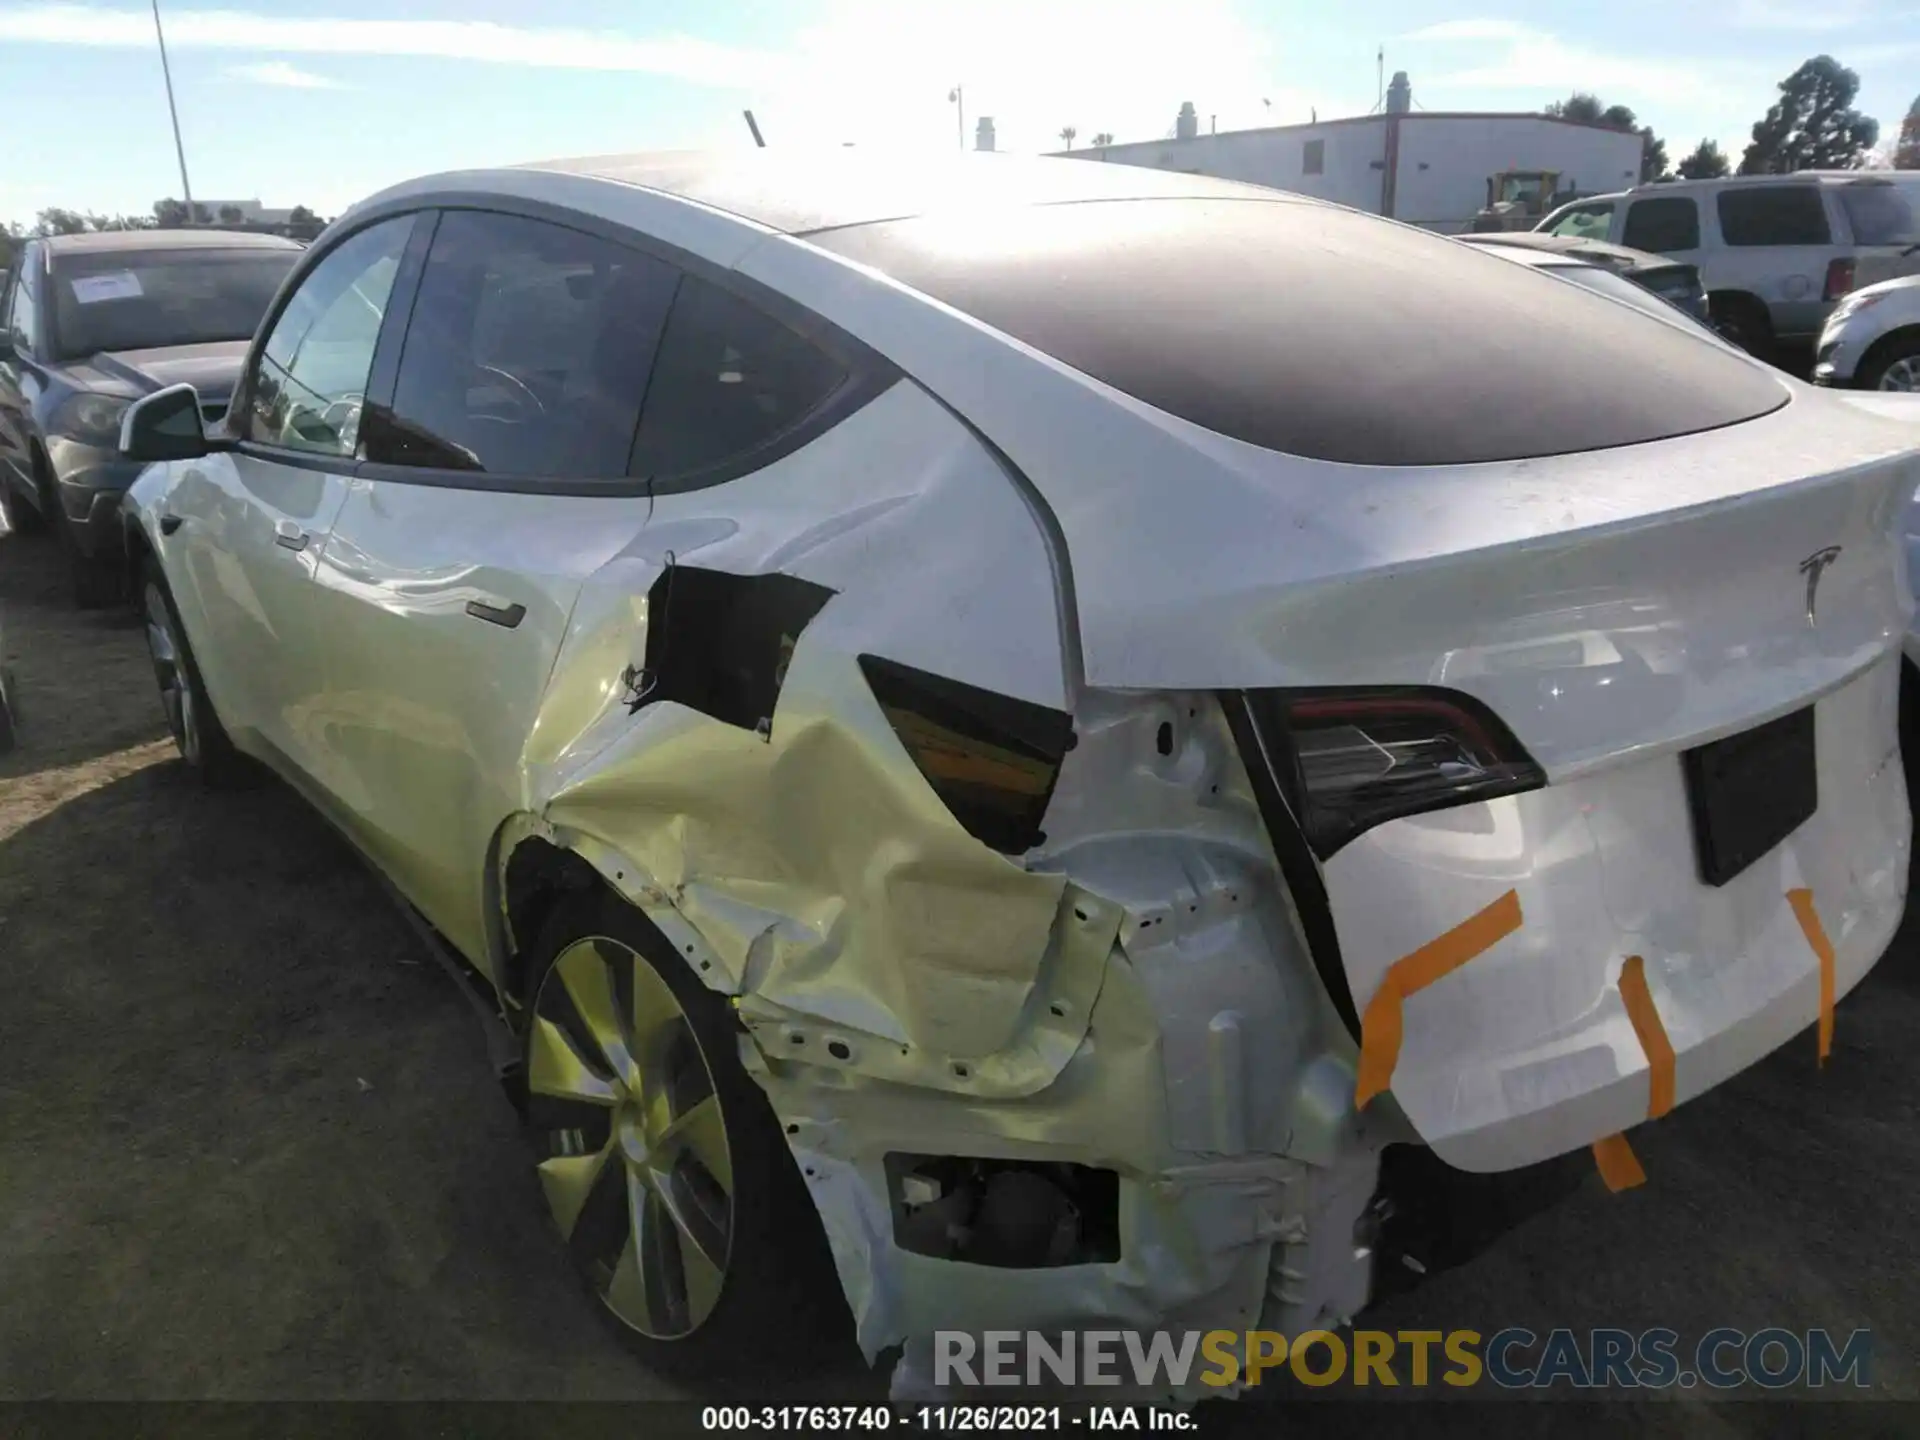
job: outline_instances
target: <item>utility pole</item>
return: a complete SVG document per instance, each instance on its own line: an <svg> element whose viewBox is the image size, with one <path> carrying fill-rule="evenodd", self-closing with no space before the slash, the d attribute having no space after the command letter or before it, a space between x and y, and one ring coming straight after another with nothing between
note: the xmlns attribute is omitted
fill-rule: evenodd
<svg viewBox="0 0 1920 1440"><path fill-rule="evenodd" d="M194 224L196 220L176 103L165 46L158 0L152 0L152 8L176 148L188 225Z"/></svg>
<svg viewBox="0 0 1920 1440"><path fill-rule="evenodd" d="M950 90L949 101L957 105L957 129L959 148L964 151L966 147L966 136L964 102L964 91L962 86L955 86Z"/></svg>

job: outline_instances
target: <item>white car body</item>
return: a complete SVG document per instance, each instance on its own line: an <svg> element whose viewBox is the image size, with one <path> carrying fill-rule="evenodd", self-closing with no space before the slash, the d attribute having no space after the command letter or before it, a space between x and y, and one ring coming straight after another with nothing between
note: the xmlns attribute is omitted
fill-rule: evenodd
<svg viewBox="0 0 1920 1440"><path fill-rule="evenodd" d="M1901 641L1913 610L1894 529L1920 474L1913 431L1728 355L1714 341L1437 237L1289 196L1131 168L981 160L956 176L878 180L853 157L730 161L745 183L630 156L436 177L389 189L335 223L306 266L373 221L464 199L631 231L803 307L886 361L891 379L835 423L766 466L701 489L560 494L364 463L302 464L255 445L152 467L130 496L136 544L159 559L226 731L314 799L484 976L511 988L513 855L535 841L582 858L669 936L703 983L737 998L753 1066L811 1183L867 1353L942 1329L1069 1329L1099 1324L1299 1329L1349 1318L1369 1295L1368 1257L1354 1242L1387 1142L1419 1141L1462 1170L1503 1171L1593 1144L1648 1119L1650 1066L1618 987L1627 957L1642 956L1684 1104L1816 1023L1821 969L1788 892L1812 891L1843 998L1884 952L1904 909L1910 824L1895 725ZM1678 373L1713 364L1716 386L1774 386L1766 414L1641 444L1465 463L1308 459L1230 437L1143 401L912 287L892 268L994 249L1029 231L1073 259L1079 205L1021 211L1026 200L1156 204L1157 243L1272 222L1314 256L1380 252L1379 283L1431 287L1434 266L1474 287L1485 333L1646 347ZM1504 721L1545 783L1367 827L1325 858L1285 854L1258 771L1273 733L1249 693L1442 686ZM884 1156L901 1151L1066 1160L1120 1171L1123 1261L1058 1269L980 1269L906 1252L894 1240ZM859 656L877 656L1072 719L1039 843L1004 856L954 823L863 683ZM698 569L729 577L790 576L834 593L793 640L764 733L620 687L644 669L663 576ZM1682 753L1812 706L1818 810L1723 885L1700 879ZM1409 998L1389 1095L1358 1109L1353 1025L1397 962L1511 894L1524 922L1472 961ZM1404 320L1359 281L1282 297L1388 343ZM1119 277L1146 344L1182 295L1148 296ZM811 223L756 211L760 189L774 212L818 194Z"/></svg>
<svg viewBox="0 0 1920 1440"><path fill-rule="evenodd" d="M1816 347L1813 377L1816 384L1907 391L1920 390L1920 274L1878 283L1853 292L1838 305L1825 324Z"/></svg>
<svg viewBox="0 0 1920 1440"><path fill-rule="evenodd" d="M1665 181L1611 194L1588 197L1559 207L1533 227L1539 232L1598 238L1695 264L1720 316L1734 303L1748 301L1765 308L1773 338L1804 342L1816 336L1842 293L1833 289L1833 267L1844 266L1844 285L1861 287L1920 271L1920 258L1906 253L1920 233L1912 231L1913 217L1920 209L1920 180L1893 172L1807 172L1789 175ZM1770 193L1811 194L1825 220L1818 233L1791 237L1795 243L1733 243L1722 228L1721 199ZM1896 241L1858 227L1849 193L1863 188L1898 196L1908 220ZM1887 218L1876 209L1862 208L1861 223L1877 223Z"/></svg>

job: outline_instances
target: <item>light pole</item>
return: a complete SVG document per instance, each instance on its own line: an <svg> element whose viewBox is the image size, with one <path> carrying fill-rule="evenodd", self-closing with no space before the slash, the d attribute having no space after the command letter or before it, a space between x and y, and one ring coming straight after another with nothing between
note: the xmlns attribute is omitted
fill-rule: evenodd
<svg viewBox="0 0 1920 1440"><path fill-rule="evenodd" d="M966 139L964 109L964 90L962 86L955 86L950 90L949 101L957 105L957 128L959 147L964 151L966 147Z"/></svg>
<svg viewBox="0 0 1920 1440"><path fill-rule="evenodd" d="M160 57L162 65L182 185L187 224L192 225L196 220L177 110L165 45L158 0L151 0Z"/></svg>

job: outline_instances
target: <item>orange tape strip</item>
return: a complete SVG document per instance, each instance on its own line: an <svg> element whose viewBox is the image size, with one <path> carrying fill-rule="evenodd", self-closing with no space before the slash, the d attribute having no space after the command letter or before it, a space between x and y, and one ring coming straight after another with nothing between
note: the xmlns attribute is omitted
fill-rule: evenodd
<svg viewBox="0 0 1920 1440"><path fill-rule="evenodd" d="M1616 1193L1645 1184L1646 1175L1624 1134L1615 1134L1593 1143L1592 1150L1598 1169L1609 1190Z"/></svg>
<svg viewBox="0 0 1920 1440"><path fill-rule="evenodd" d="M1619 990L1631 1021L1649 1065L1649 1098L1647 1119L1657 1119L1672 1110L1675 1099L1675 1052L1653 1001L1647 981L1642 956L1627 957L1619 979Z"/></svg>
<svg viewBox="0 0 1920 1440"><path fill-rule="evenodd" d="M1833 1041L1836 982L1835 953L1818 915L1811 889L1797 888L1787 892L1787 898L1818 961L1819 974L1818 1061L1823 1066L1830 1054Z"/></svg>
<svg viewBox="0 0 1920 1440"><path fill-rule="evenodd" d="M1364 1011L1355 1096L1356 1107L1364 1108L1374 1096L1389 1088L1403 1039L1402 1001L1453 972L1522 926L1522 914L1517 891L1509 890L1475 915L1394 963L1387 971Z"/></svg>

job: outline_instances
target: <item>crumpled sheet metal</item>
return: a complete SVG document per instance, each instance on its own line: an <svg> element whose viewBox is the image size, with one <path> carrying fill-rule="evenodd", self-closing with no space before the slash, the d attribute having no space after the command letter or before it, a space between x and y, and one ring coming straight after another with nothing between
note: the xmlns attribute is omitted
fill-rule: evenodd
<svg viewBox="0 0 1920 1440"><path fill-rule="evenodd" d="M1168 1150L1160 1029L1152 1004L1122 952L1112 949L1085 1043L1051 1086L1025 1099L931 1106L911 1089L872 1081L841 1088L823 1084L816 1070L742 1050L784 1126L824 1221L863 1350L870 1360L892 1345L922 1342L936 1330L1138 1328L1253 1329L1262 1311L1273 1244L1285 1230L1289 1196L1304 1167L1277 1156L1195 1163ZM1023 1270L955 1264L903 1251L894 1244L883 1158L890 1150L1073 1162L1116 1169L1121 1177L1121 1262Z"/></svg>
<svg viewBox="0 0 1920 1440"><path fill-rule="evenodd" d="M1048 1084L1081 1041L1119 910L1083 896L1071 901L1065 876L1032 873L979 843L946 810L909 758L865 684L854 657L819 635L831 603L794 648L768 738L669 702L645 707L561 780L539 814L565 842L589 857L640 907L658 919L668 910L697 935L707 983L743 997L742 1016L752 1026L794 1020L783 1036L841 1038L855 1068L937 1088L1017 1094Z"/></svg>

